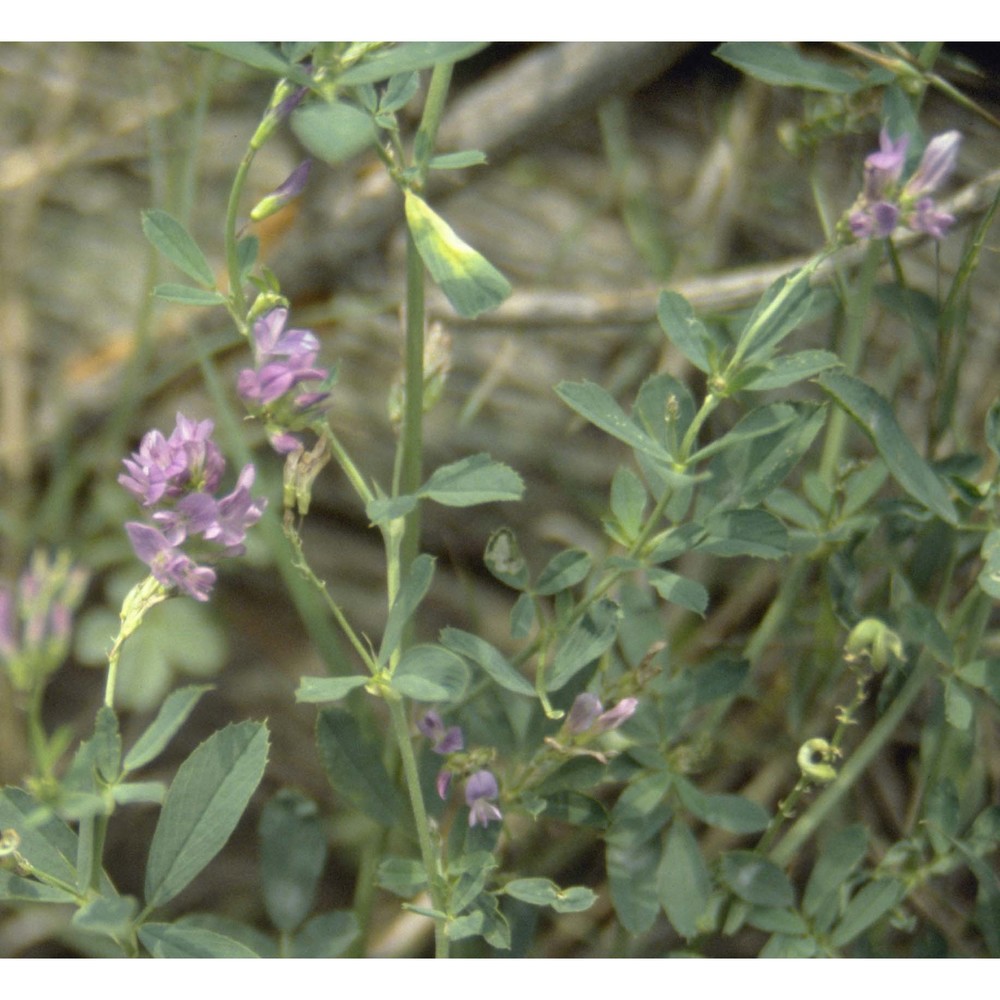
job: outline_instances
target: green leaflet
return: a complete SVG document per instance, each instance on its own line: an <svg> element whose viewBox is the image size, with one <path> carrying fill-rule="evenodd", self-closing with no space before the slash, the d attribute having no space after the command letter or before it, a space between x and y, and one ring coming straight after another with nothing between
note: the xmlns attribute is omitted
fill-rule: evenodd
<svg viewBox="0 0 1000 1000"><path fill-rule="evenodd" d="M332 787L352 805L385 827L397 827L405 813L402 801L382 762L380 745L364 735L359 724L352 714L341 708L328 708L319 713L316 728L316 740L320 757Z"/></svg>
<svg viewBox="0 0 1000 1000"><path fill-rule="evenodd" d="M407 649L396 668L392 678L392 687L405 696L418 701L431 702L457 702L464 694L470 680L470 671L463 658L449 649L434 644L420 644Z"/></svg>
<svg viewBox="0 0 1000 1000"><path fill-rule="evenodd" d="M371 117L368 113L352 105L339 101L311 103L294 111L291 117L292 130L309 152L328 163L340 163L359 153L376 142L376 134Z"/></svg>
<svg viewBox="0 0 1000 1000"><path fill-rule="evenodd" d="M183 890L222 848L234 829L262 776L268 755L269 736L266 724L248 721L227 727L209 737L180 766L167 794L151 843L145 878L145 897L150 908L163 905Z"/></svg>
<svg viewBox="0 0 1000 1000"><path fill-rule="evenodd" d="M841 372L824 372L815 380L854 420L875 445L890 472L902 488L916 500L948 523L954 525L958 523L957 513L946 488L937 474L918 453L900 427L890 406L882 396L861 380Z"/></svg>
<svg viewBox="0 0 1000 1000"><path fill-rule="evenodd" d="M200 248L181 223L168 213L157 208L142 213L142 229L149 242L166 258L188 276L207 289L214 289L215 282L211 267Z"/></svg>
<svg viewBox="0 0 1000 1000"><path fill-rule="evenodd" d="M162 923L149 923L140 928L138 934L140 940L154 958L259 958L257 954L245 945L220 933L199 927Z"/></svg>
<svg viewBox="0 0 1000 1000"><path fill-rule="evenodd" d="M339 75L338 81L343 84L374 83L398 74L429 68L440 62L458 62L480 51L487 44L480 42L405 42L375 51L366 55L356 64Z"/></svg>
<svg viewBox="0 0 1000 1000"><path fill-rule="evenodd" d="M721 44L714 52L717 57L755 78L772 85L794 87L843 94L854 93L861 85L860 81L850 74L832 65L803 57L791 46L781 43L751 42L737 42Z"/></svg>
<svg viewBox="0 0 1000 1000"><path fill-rule="evenodd" d="M138 769L153 761L165 748L189 716L204 693L212 689L212 685L193 685L172 692L163 703L154 721L143 733L125 757L123 767L126 772Z"/></svg>
<svg viewBox="0 0 1000 1000"><path fill-rule="evenodd" d="M496 307L508 297L512 290L510 283L489 261L458 237L449 225L427 205L421 197L408 190L405 193L405 211L408 226L418 251L433 279L439 285L451 304L461 316L471 318Z"/></svg>
<svg viewBox="0 0 1000 1000"><path fill-rule="evenodd" d="M670 922L680 935L689 939L698 933L697 920L707 909L711 887L711 878L694 836L689 827L678 819L674 819L668 832L662 857L657 874L657 885L659 900Z"/></svg>
<svg viewBox="0 0 1000 1000"><path fill-rule="evenodd" d="M261 815L259 825L261 883L267 915L276 929L291 933L302 924L310 912L327 857L327 839L324 821L315 803L302 793L292 789L282 789L268 802Z"/></svg>

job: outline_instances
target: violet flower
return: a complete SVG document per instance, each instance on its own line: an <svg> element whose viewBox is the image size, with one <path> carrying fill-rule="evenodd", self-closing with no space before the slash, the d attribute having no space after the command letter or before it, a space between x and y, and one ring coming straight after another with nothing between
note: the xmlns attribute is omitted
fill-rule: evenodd
<svg viewBox="0 0 1000 1000"><path fill-rule="evenodd" d="M618 728L633 715L638 705L638 699L631 697L622 699L612 708L605 711L601 702L596 696L588 692L583 692L577 696L566 718L565 727L570 734L581 735L585 733L596 735Z"/></svg>
<svg viewBox="0 0 1000 1000"><path fill-rule="evenodd" d="M236 389L252 411L264 420L270 442L278 453L286 454L304 446L293 432L306 428L319 414L328 397L332 377L329 370L316 365L320 343L314 332L304 329L285 329L288 313L287 308L279 307L270 310L255 321L253 329L254 368L240 371Z"/></svg>
<svg viewBox="0 0 1000 1000"><path fill-rule="evenodd" d="M199 601L207 601L216 579L216 574L211 568L200 566L170 543L166 536L154 527L138 522L129 522L125 526L136 555L149 566L152 574L165 587L176 587Z"/></svg>
<svg viewBox="0 0 1000 1000"><path fill-rule="evenodd" d="M33 554L30 565L13 585L0 584L0 666L6 667L14 688L19 691L31 691L63 662L67 652L72 629L73 614L83 597L89 575L82 569L71 564L69 554L61 553L51 558L40 549Z"/></svg>
<svg viewBox="0 0 1000 1000"><path fill-rule="evenodd" d="M846 218L846 226L856 239L889 237L900 223L913 231L926 233L937 239L943 239L955 218L947 212L938 210L931 195L943 184L954 169L961 137L958 131L950 131L934 137L927 145L916 169L901 188L899 183L910 138L905 135L894 141L884 128L880 134L880 150L866 157L863 190Z"/></svg>
<svg viewBox="0 0 1000 1000"><path fill-rule="evenodd" d="M491 802L499 797L499 788L495 777L489 770L481 770L472 774L468 779L465 786L465 794L466 802L469 808L469 827L480 825L486 828L491 821L502 821L502 814L498 807Z"/></svg>
<svg viewBox="0 0 1000 1000"><path fill-rule="evenodd" d="M446 755L464 749L464 735L459 725L446 728L437 712L430 710L423 715L417 722L417 729L432 742L432 751L441 755Z"/></svg>
<svg viewBox="0 0 1000 1000"><path fill-rule="evenodd" d="M217 578L214 570L197 562L194 557L212 559L243 554L247 530L260 519L266 507L266 498L252 498L250 491L255 479L255 470L249 463L240 473L234 491L220 498L214 497L225 468L224 459L211 437L213 425L210 420L196 422L178 413L174 432L167 439L158 431L150 431L142 440L139 450L123 462L128 471L119 476L119 482L148 508L154 508L150 518L155 523L129 522L125 526L136 555L150 567L151 574L165 587L175 587L200 601L206 601Z"/></svg>

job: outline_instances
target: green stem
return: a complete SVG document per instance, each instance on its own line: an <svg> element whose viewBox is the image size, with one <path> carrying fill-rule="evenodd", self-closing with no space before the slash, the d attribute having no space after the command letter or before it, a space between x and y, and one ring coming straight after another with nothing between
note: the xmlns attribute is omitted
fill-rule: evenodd
<svg viewBox="0 0 1000 1000"><path fill-rule="evenodd" d="M722 376L723 380L727 381L738 372L744 357L751 349L757 347L756 341L760 332L765 329L775 316L785 305L787 299L804 283L808 284L812 276L833 251L832 247L821 251L788 279L783 287L770 303L760 313L754 320L752 325L743 332L731 358Z"/></svg>
<svg viewBox="0 0 1000 1000"><path fill-rule="evenodd" d="M882 258L883 246L881 241L871 240L868 246L863 260L857 288L848 300L844 341L839 352L846 373L853 375L859 370L864 344L864 327L874 290L878 267ZM847 413L837 406L833 411L828 422L819 472L824 482L832 488L842 456L847 423Z"/></svg>
<svg viewBox="0 0 1000 1000"><path fill-rule="evenodd" d="M690 455L697 442L698 435L705 422L718 406L723 397L710 391L706 396L699 410L693 419L686 432L682 441L677 458L682 469L686 469Z"/></svg>
<svg viewBox="0 0 1000 1000"><path fill-rule="evenodd" d="M231 190L227 207L225 226L225 250L229 283L229 301L231 305L230 311L241 333L246 336L247 332L245 316L247 309L247 301L241 284L238 257L238 247L237 224L239 206L248 173L256 152L251 146L246 152L237 170Z"/></svg>
<svg viewBox="0 0 1000 1000"><path fill-rule="evenodd" d="M343 612L330 593L324 581L320 580L310 566L303 551L301 538L293 526L285 526L285 535L294 552L293 564L314 587L319 592L342 632L366 667L373 676L377 672L378 666L365 645L350 624Z"/></svg>
<svg viewBox="0 0 1000 1000"><path fill-rule="evenodd" d="M421 484L423 461L423 399L424 377L423 371L425 306L424 295L424 267L412 236L407 234L407 283L404 416L398 464L398 484L394 482L394 494L414 494ZM403 535L398 552L397 577L402 580L420 549L421 511L418 503L404 519Z"/></svg>
<svg viewBox="0 0 1000 1000"><path fill-rule="evenodd" d="M423 864L426 872L433 908L443 914L445 910L444 889L440 875L430 831L430 826L423 798L416 759L413 749L408 725L402 701L390 692L386 699L389 708L391 724L398 748L408 791ZM448 958L449 946L443 918L435 918L435 958Z"/></svg>
<svg viewBox="0 0 1000 1000"><path fill-rule="evenodd" d="M854 785L871 761L890 739L904 716L921 692L933 673L933 666L928 655L924 654L919 659L910 676L886 711L874 725L868 735L844 764L835 780L817 798L806 812L794 823L780 843L770 853L771 860L783 866L789 863L801 848L815 833L827 816Z"/></svg>
<svg viewBox="0 0 1000 1000"><path fill-rule="evenodd" d="M417 169L420 187L423 185L441 121L453 71L453 63L438 63L433 69L419 129L416 137L414 163Z"/></svg>
<svg viewBox="0 0 1000 1000"><path fill-rule="evenodd" d="M335 459L361 500L366 505L375 499L374 495L357 466L336 435L327 423L323 422L313 426L314 431L325 438Z"/></svg>
<svg viewBox="0 0 1000 1000"><path fill-rule="evenodd" d="M425 282L424 265L412 236L408 232L406 266L406 300L405 397L403 423L397 464L398 476L394 486L394 495L414 493L421 484L423 461ZM420 126L415 139L414 160L417 176L412 186L418 190L422 188L444 108L453 68L451 63L434 66ZM406 517L403 536L399 552L398 576L401 580L420 549L420 509L418 504Z"/></svg>

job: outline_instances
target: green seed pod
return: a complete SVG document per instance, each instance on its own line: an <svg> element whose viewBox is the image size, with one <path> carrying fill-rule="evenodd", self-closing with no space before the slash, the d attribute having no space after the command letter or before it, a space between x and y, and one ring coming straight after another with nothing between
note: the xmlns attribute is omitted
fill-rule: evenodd
<svg viewBox="0 0 1000 1000"><path fill-rule="evenodd" d="M856 663L863 659L868 659L873 670L878 672L884 669L888 664L890 656L900 660L904 658L904 647L900 636L877 618L866 618L859 622L850 633L844 647L844 656L848 663Z"/></svg>
<svg viewBox="0 0 1000 1000"><path fill-rule="evenodd" d="M836 779L837 773L831 762L839 756L839 752L827 740L820 738L813 738L805 742L800 748L797 754L797 763L804 777L818 784L826 784Z"/></svg>

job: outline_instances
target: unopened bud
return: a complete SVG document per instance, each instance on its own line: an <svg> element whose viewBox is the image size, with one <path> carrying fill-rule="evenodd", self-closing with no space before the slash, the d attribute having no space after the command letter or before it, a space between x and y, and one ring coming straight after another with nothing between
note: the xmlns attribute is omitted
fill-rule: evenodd
<svg viewBox="0 0 1000 1000"><path fill-rule="evenodd" d="M883 670L888 664L890 656L901 660L904 656L904 647L900 636L877 618L866 618L859 622L850 633L844 647L844 659L851 664L857 663L863 659L868 659L873 670L877 672Z"/></svg>
<svg viewBox="0 0 1000 1000"><path fill-rule="evenodd" d="M281 185L261 200L250 212L250 220L258 222L276 213L300 194L304 189L310 172L312 161L307 158L291 173Z"/></svg>

